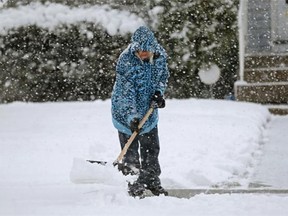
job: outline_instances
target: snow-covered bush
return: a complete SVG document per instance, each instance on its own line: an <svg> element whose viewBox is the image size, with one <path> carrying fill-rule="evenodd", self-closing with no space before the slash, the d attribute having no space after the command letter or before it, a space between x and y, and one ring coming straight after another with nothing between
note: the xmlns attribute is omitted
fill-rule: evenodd
<svg viewBox="0 0 288 216"><path fill-rule="evenodd" d="M114 74L115 62L121 51L127 43L124 37L120 36L111 36L102 29L97 28L91 23L80 23L74 25L62 26L52 31L35 26L22 27L9 31L9 34L0 37L1 46L0 71L0 89L2 102L19 100L24 101L47 101L70 100L88 100L100 98L103 99L110 97L114 80Z"/></svg>
<svg viewBox="0 0 288 216"><path fill-rule="evenodd" d="M221 69L221 77L214 87L214 94L217 98L221 98L233 89L233 84L236 79L238 64L238 49L237 26L237 14L238 0L212 0L208 1L198 0L178 0L162 1L154 0L153 8L160 12L158 16L157 31L161 42L165 47L170 58L169 65L170 65L171 77L169 87L169 95L172 97L182 98L197 97L205 97L210 86L203 84L199 78L198 72L201 68L216 64ZM163 8L160 11L159 7Z"/></svg>
<svg viewBox="0 0 288 216"><path fill-rule="evenodd" d="M131 34L137 27L143 23L140 18L126 11L112 9L108 6L75 7L71 8L64 5L48 3L44 5L39 3L34 3L27 6L21 6L1 11L0 19L4 21L0 23L0 102L21 101L48 101L71 100L88 100L109 98L114 81L116 59L129 42Z"/></svg>

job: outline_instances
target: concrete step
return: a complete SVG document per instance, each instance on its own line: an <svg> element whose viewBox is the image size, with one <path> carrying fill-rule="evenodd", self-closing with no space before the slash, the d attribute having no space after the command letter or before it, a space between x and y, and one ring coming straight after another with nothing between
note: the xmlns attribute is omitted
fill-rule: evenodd
<svg viewBox="0 0 288 216"><path fill-rule="evenodd" d="M244 76L244 80L249 83L255 83L282 82L288 82L288 68L270 68L268 69L245 69Z"/></svg>
<svg viewBox="0 0 288 216"><path fill-rule="evenodd" d="M288 67L288 55L257 55L253 56L245 56L244 62L245 60L244 67L246 71L246 69L261 68L279 68Z"/></svg>
<svg viewBox="0 0 288 216"><path fill-rule="evenodd" d="M268 109L270 112L271 113L275 115L288 115L288 104L284 105L284 104L282 105L266 105Z"/></svg>
<svg viewBox="0 0 288 216"><path fill-rule="evenodd" d="M251 84L247 83L239 83L235 85L236 91L236 96L237 100L242 101L252 102L264 104L278 104L278 105L282 104L287 105L288 103L288 82L281 82L277 83L255 83Z"/></svg>

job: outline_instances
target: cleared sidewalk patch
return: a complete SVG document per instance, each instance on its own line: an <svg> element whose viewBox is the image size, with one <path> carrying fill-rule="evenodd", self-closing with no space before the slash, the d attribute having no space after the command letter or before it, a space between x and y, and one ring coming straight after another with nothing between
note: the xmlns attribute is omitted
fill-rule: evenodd
<svg viewBox="0 0 288 216"><path fill-rule="evenodd" d="M237 189L220 189L216 188L218 189L168 189L169 196L179 198L186 198L188 199L195 196L199 194L288 194L288 189L261 188L257 188ZM150 191L146 191L146 196L153 196Z"/></svg>

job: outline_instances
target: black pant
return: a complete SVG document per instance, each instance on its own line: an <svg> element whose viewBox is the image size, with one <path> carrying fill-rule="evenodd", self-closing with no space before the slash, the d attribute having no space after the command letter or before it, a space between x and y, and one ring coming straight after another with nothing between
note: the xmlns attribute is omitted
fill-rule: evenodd
<svg viewBox="0 0 288 216"><path fill-rule="evenodd" d="M131 165L136 167L140 167L140 174L138 180L139 183L147 185L149 187L155 187L161 185L159 177L161 173L160 165L158 158L160 149L158 133L158 129L157 126L149 132L138 136L134 140L128 149L126 154L123 159L123 164ZM119 137L122 150L127 142L130 136L126 134L119 132ZM139 153L139 145L140 147L140 156Z"/></svg>

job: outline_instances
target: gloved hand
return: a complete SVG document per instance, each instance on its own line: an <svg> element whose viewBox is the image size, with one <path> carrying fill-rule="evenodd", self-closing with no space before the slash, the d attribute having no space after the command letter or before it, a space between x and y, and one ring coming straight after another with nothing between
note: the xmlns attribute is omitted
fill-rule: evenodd
<svg viewBox="0 0 288 216"><path fill-rule="evenodd" d="M138 127L140 122L139 118L134 118L130 123L130 128L132 132L136 131L138 133L140 131Z"/></svg>
<svg viewBox="0 0 288 216"><path fill-rule="evenodd" d="M166 104L165 105L165 100L161 94L161 92L159 91L155 91L154 96L153 94L152 101L154 101L156 103L158 108L164 108Z"/></svg>

